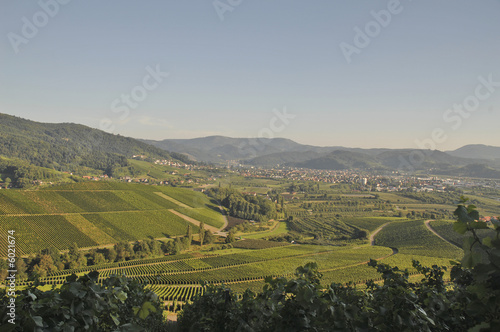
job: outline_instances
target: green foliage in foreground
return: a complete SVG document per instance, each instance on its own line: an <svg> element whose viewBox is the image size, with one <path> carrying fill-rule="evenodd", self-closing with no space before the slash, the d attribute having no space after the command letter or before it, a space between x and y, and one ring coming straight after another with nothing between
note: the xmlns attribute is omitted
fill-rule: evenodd
<svg viewBox="0 0 500 332"><path fill-rule="evenodd" d="M371 260L369 264L382 274L383 285L368 281L366 289L356 288L350 284L346 286L333 283L325 289L320 284L321 275L317 270L316 262L297 269L296 278L289 280L285 278L269 279L261 294L246 291L240 299L226 286L209 286L205 293L186 306L179 319L179 327L181 331L392 331L500 331L500 223L495 224L496 237L479 240L475 230L487 228L486 224L477 221L479 216L474 206L460 204L455 212L458 219L454 227L456 231L463 234L467 232L471 235L464 248L466 252L462 264L456 263L451 272L451 286L443 282L444 269L435 265L431 268L423 267L414 260L413 267L424 276L420 283L409 283L409 272Z"/></svg>
<svg viewBox="0 0 500 332"><path fill-rule="evenodd" d="M163 321L163 309L155 293L144 289L143 285L124 277L112 277L107 279L101 284L97 283L98 273L92 272L87 275L77 278L75 274L67 278L67 282L60 289L53 289L45 292L34 286L18 292L15 301L15 325L9 322L11 318L9 305L10 297L4 296L0 297L0 330L5 332L14 331L132 331L166 331L166 327Z"/></svg>
<svg viewBox="0 0 500 332"><path fill-rule="evenodd" d="M499 327L498 320L493 320L490 313L475 314L468 306L471 300L476 298L475 294L467 290L466 284L457 281L457 288L448 291L443 280L443 268L435 266L427 269L414 260L414 267L425 276L420 283L410 283L408 272L372 261L370 265L383 275L383 285L367 282L367 288L363 290L350 285L345 286L333 283L325 289L320 284L321 274L317 272L317 266L313 262L297 269L296 278L289 280L285 278L268 279L263 291L257 295L247 290L240 299L226 286L208 286L203 296L196 298L194 302L185 306L179 320L179 331L366 331L466 331L475 326L484 326L489 332ZM467 273L457 268L453 273L462 282Z"/></svg>

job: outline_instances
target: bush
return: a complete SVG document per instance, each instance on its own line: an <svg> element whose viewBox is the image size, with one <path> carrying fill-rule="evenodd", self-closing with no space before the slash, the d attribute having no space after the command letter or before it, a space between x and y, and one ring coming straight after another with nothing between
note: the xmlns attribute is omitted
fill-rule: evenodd
<svg viewBox="0 0 500 332"><path fill-rule="evenodd" d="M147 331L162 331L166 331L166 326L163 320L163 309L156 295L150 291L145 291L143 286L137 282L126 278L113 276L104 280L102 284L98 284L98 272L92 272L79 278L75 275L68 277L66 283L61 288L43 291L36 287L41 285L36 283L27 289L17 292L16 302L15 325L10 323L7 308L10 298L5 296L0 299L1 331Z"/></svg>

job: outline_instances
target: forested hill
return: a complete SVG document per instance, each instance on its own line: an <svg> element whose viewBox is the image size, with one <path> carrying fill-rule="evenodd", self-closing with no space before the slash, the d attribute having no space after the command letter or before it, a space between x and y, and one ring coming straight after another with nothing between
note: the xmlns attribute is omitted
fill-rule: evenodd
<svg viewBox="0 0 500 332"><path fill-rule="evenodd" d="M115 166L127 166L127 159L135 155L145 155L152 158L173 159L182 159L182 155L173 155L168 152L131 138L106 133L83 125L67 123L59 124L40 123L5 114L0 113L0 156L25 160L34 165L65 171L71 171L78 167L87 167L107 172L111 168Z"/></svg>
<svg viewBox="0 0 500 332"><path fill-rule="evenodd" d="M198 161L220 163L237 160L242 164L265 167L284 166L318 169L338 170L354 168L359 168L384 170L407 169L407 165L410 160L419 160L412 163L411 168L420 171L435 171L442 172L469 165L482 164L486 167L500 170L500 147L481 145L468 145L454 151L425 150L412 148L406 149L371 148L366 149L337 146L316 146L300 144L289 139L279 138L236 138L220 136L210 136L190 139L167 139L162 141L144 140L142 141L166 150L185 154ZM467 174L472 177L483 177L486 173L481 170L477 172L473 169Z"/></svg>

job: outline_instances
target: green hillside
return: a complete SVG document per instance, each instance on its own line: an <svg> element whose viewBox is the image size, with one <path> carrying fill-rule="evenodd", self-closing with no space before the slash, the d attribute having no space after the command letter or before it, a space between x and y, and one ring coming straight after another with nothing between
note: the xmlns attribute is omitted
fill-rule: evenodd
<svg viewBox="0 0 500 332"><path fill-rule="evenodd" d="M375 245L397 248L400 255L408 255L420 260L422 256L431 257L439 257L449 259L459 259L463 254L462 250L444 241L438 237L433 235L431 231L425 227L423 220L412 220L410 221L405 221L393 222L382 229L375 239Z"/></svg>
<svg viewBox="0 0 500 332"><path fill-rule="evenodd" d="M496 179L500 179L500 170L492 168L488 165L482 164L473 164L460 167L451 167L435 171L434 173L444 175L457 176L461 177L484 178Z"/></svg>
<svg viewBox="0 0 500 332"><path fill-rule="evenodd" d="M7 190L0 191L0 231L5 234L12 229L16 231L18 252L22 255L27 255L52 246L60 250L68 249L71 244L75 242L81 247L101 246L124 241L133 241L150 237L155 238L163 238L186 234L188 224L187 217L191 218L217 228L223 227L224 220L217 206L204 194L187 189L108 182L84 182L57 186L35 191ZM0 244L0 256L6 257L6 240ZM191 224L194 232L198 230L197 226Z"/></svg>
<svg viewBox="0 0 500 332"><path fill-rule="evenodd" d="M78 171L86 168L98 170L109 173L116 167L123 167L129 165L127 158L137 155L142 155L152 158L170 159L177 158L183 159L183 156L177 154L173 156L168 152L132 138L111 134L82 125L69 123L53 124L36 122L5 114L0 113L0 156L24 160L35 166L41 166L62 171Z"/></svg>
<svg viewBox="0 0 500 332"><path fill-rule="evenodd" d="M299 163L296 163L295 166L308 168L338 170L356 168L383 168L374 158L366 154L355 152L338 150L324 156Z"/></svg>

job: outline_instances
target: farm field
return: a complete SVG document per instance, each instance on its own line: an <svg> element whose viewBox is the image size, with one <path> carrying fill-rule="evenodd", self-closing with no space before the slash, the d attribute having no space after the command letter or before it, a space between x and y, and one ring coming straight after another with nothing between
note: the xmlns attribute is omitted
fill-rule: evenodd
<svg viewBox="0 0 500 332"><path fill-rule="evenodd" d="M471 198L471 203L476 205L477 206L479 211L482 215L491 216L491 215L498 216L500 215L500 201L498 200L482 196L474 195L468 195L467 197Z"/></svg>
<svg viewBox="0 0 500 332"><path fill-rule="evenodd" d="M74 242L80 243L84 247L88 247L97 245L97 243L84 233L80 231L62 216L58 215L24 215L20 216L0 216L0 231L6 235L8 230L14 230L18 240L16 248L19 254L24 255L37 252L51 245L60 250L67 249ZM0 246L0 256L7 256L7 241L3 240ZM65 237L60 235L65 233Z"/></svg>
<svg viewBox="0 0 500 332"><path fill-rule="evenodd" d="M437 265L450 267L450 260L459 261L463 255L462 249L441 239L430 231L425 225L423 220L410 220L412 221L394 222L389 224L380 231L375 238L375 244L395 248L398 252L397 254L387 258L384 262L393 266L397 266L401 269L407 269L411 273L417 272L412 265L413 260L419 261L422 265L427 266Z"/></svg>
<svg viewBox="0 0 500 332"><path fill-rule="evenodd" d="M289 229L286 222L281 221L277 223L277 224L274 228L269 231L252 233L243 233L240 235L246 239L260 239L264 237L273 236L283 234L289 231Z"/></svg>
<svg viewBox="0 0 500 332"><path fill-rule="evenodd" d="M86 182L76 184L68 184L32 191L4 190L0 191L0 229L5 235L7 230L15 229L18 240L17 247L19 255L23 256L36 253L43 249L51 247L61 250L67 250L71 244L75 243L81 248L107 245L123 241L133 241L148 238L166 238L185 234L190 223L194 233L199 228L168 210L172 209L217 228L223 227L224 218L219 211L219 207L212 202L204 194L187 189L108 182ZM7 257L5 242L0 243L0 257ZM160 193L166 197L173 197L171 202L155 193ZM182 202L183 206L176 205L175 201Z"/></svg>
<svg viewBox="0 0 500 332"><path fill-rule="evenodd" d="M379 217L354 217L350 218L346 218L344 222L349 225L362 229L366 230L371 233L372 232L382 225L388 222L394 221L401 220L401 218Z"/></svg>
<svg viewBox="0 0 500 332"><path fill-rule="evenodd" d="M102 279L118 273L137 280L153 290L165 301L187 301L204 291L199 282L225 285L240 293L248 288L259 292L266 277L292 277L297 267L315 261L323 275L322 284L353 282L361 286L369 279L380 280L380 274L366 264L371 258L416 273L411 261L415 259L428 266L436 264L448 266L450 260L458 260L462 255L461 249L442 240L424 225L425 215L449 216L453 207L443 198L436 204L429 203L429 194L405 196L399 193L337 192L334 186L321 185L322 194L299 193L295 195L284 194L285 200L274 227L267 231L235 234L243 239L223 248L223 238L216 243L217 249L206 246L175 255L107 263L50 273L40 280L50 285L60 285L71 272L80 275L97 269ZM198 226L185 220L190 218L220 230L224 225L226 219L220 212L219 203L203 193L184 188L105 182L85 182L29 191L0 191L0 233L14 227L19 240L18 249L22 255L29 255L51 246L63 251L76 242L80 248L101 247L121 241L133 241L148 238L162 239L185 235L189 224L196 240ZM242 191L265 195L273 190L279 192L287 187L282 181L267 179L250 180L238 177L232 185ZM457 241L450 222L439 220L430 223L434 230L446 239ZM261 239L289 235L301 234L301 241L272 242ZM5 256L7 248L0 243L0 254ZM375 234L373 246L369 236Z"/></svg>
<svg viewBox="0 0 500 332"><path fill-rule="evenodd" d="M265 277L292 276L296 267L312 261L317 263L321 271L325 271L330 276L346 275L352 277L356 267L365 265L369 259L384 259L394 254L390 248L365 246L355 247L344 247L301 245L289 245L273 248L249 250L242 252L217 255L195 258L188 255L179 255L161 259L137 260L133 262L128 262L109 264L93 267L99 271L102 278L115 274L123 274L147 284L162 298L166 301L180 300L185 301L203 290L199 286L201 281L218 284L225 283L231 287L235 284L235 289L241 289L247 283L256 285L262 282ZM40 280L50 284L61 284L64 280L64 274L56 273ZM359 281L365 280L366 275L361 275L355 279ZM84 270L68 271L69 272L85 272ZM346 273L350 269L354 270Z"/></svg>
<svg viewBox="0 0 500 332"><path fill-rule="evenodd" d="M323 275L322 284L327 285L332 282L341 283L353 282L361 284L370 279L378 280L380 277L375 270L366 264L369 259L378 259L386 263L409 269L410 273L415 273L410 262L415 258L425 265L449 265L449 260L460 256L461 249L449 248L448 244L427 230L422 221L414 221L400 222L396 221L387 225L376 237L376 242L381 245L371 246L367 245L342 247L305 245L291 245L273 248L248 250L232 253L224 253L202 257L194 257L186 254L161 259L139 260L111 265L103 265L101 269L101 278L114 274L124 274L148 285L165 301L185 301L204 290L199 286L201 281L218 284L223 282L236 291L242 292L248 288L258 291L263 286L265 277L292 276L296 267L311 262L316 262ZM48 277L43 281L54 284L64 281L64 275L60 274ZM426 246L432 246L434 250L427 250L415 245L415 241L424 237ZM400 232L408 226L410 230L396 237L393 232Z"/></svg>
<svg viewBox="0 0 500 332"><path fill-rule="evenodd" d="M426 227L423 220L413 220L409 221L395 222L389 224L378 233L375 239L375 244L378 245L397 248L400 254L412 255L416 257L424 256L429 257L438 257L450 259L456 259L460 258L462 254L462 250L453 245L449 244L433 234Z"/></svg>

